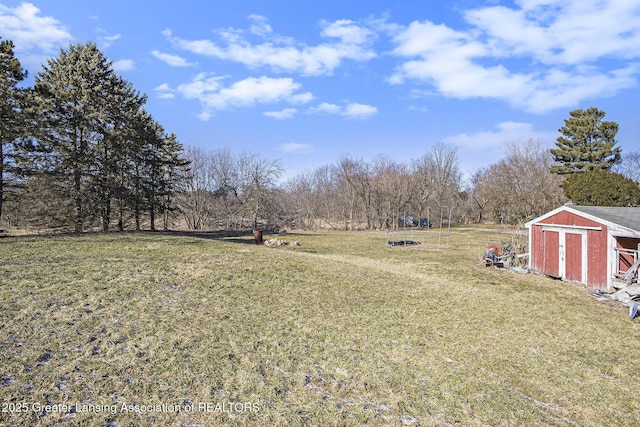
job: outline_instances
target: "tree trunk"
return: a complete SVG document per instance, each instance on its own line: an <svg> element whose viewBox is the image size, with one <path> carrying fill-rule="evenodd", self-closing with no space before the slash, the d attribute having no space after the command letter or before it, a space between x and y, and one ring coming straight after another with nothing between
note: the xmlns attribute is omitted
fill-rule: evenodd
<svg viewBox="0 0 640 427"><path fill-rule="evenodd" d="M171 200L170 196L167 196L165 200L165 204L163 214L163 230L168 232L169 228L169 214L170 210Z"/></svg>
<svg viewBox="0 0 640 427"><path fill-rule="evenodd" d="M101 173L103 175L102 186L104 187L102 190L103 196L102 205L102 212L103 232L108 232L110 224L111 204L111 190L113 183L110 177L110 168L108 159L109 157L109 152L106 143L103 152L103 163Z"/></svg>
<svg viewBox="0 0 640 427"><path fill-rule="evenodd" d="M136 231L140 231L140 213L139 200L137 196L136 197L134 207L135 228Z"/></svg>
<svg viewBox="0 0 640 427"><path fill-rule="evenodd" d="M81 182L81 174L80 170L76 168L74 171L74 191L75 189L74 199L76 214L75 233L81 233L83 228L83 212L82 205Z"/></svg>
<svg viewBox="0 0 640 427"><path fill-rule="evenodd" d="M156 231L155 224L155 196L153 192L152 192L150 200L149 208L150 224L150 230L152 231Z"/></svg>
<svg viewBox="0 0 640 427"><path fill-rule="evenodd" d="M135 230L140 232L140 178L139 167L140 166L136 165L135 170L135 185L134 208Z"/></svg>
<svg viewBox="0 0 640 427"><path fill-rule="evenodd" d="M124 203L122 199L120 199L119 204L119 210L118 225L118 229L120 232L124 231Z"/></svg>
<svg viewBox="0 0 640 427"><path fill-rule="evenodd" d="M110 223L111 205L111 198L109 194L106 194L103 203L104 204L103 209L102 221L103 223L103 232L108 232L109 230Z"/></svg>
<svg viewBox="0 0 640 427"><path fill-rule="evenodd" d="M155 209L153 203L152 203L150 207L149 213L150 217L150 230L152 231L156 231L155 224Z"/></svg>
<svg viewBox="0 0 640 427"><path fill-rule="evenodd" d="M0 231L2 228L2 212L4 193L4 156L3 149L4 145L0 140Z"/></svg>

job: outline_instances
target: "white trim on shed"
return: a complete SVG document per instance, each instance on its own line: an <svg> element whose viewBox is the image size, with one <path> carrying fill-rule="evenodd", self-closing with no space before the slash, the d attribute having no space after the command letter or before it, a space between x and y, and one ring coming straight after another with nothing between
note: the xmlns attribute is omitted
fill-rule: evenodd
<svg viewBox="0 0 640 427"><path fill-rule="evenodd" d="M582 234L582 282L586 283L588 275L588 253L587 230L602 231L605 226L607 230L606 266L607 270L607 286L612 289L614 272L617 271L617 261L616 252L617 238L625 238L640 239L640 229L635 229L640 222L640 208L586 207L568 204L555 209L526 223L525 226L528 230L529 244L529 267L530 269L533 252L532 244L533 238L533 227L542 227L542 230L559 232L559 253L560 257L559 264L560 275L562 276L566 263L563 258L564 242L567 233ZM567 212L602 225L602 227L594 226L583 226L572 224L544 224L545 220L562 212ZM630 224L633 228L620 224L619 222ZM616 218L613 221L607 218Z"/></svg>

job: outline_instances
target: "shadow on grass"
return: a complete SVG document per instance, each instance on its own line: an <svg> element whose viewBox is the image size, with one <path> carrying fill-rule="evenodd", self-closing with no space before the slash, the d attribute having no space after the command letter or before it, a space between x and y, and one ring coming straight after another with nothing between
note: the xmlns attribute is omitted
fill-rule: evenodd
<svg viewBox="0 0 640 427"><path fill-rule="evenodd" d="M132 230L103 232L99 231L89 231L81 233L53 231L45 232L40 232L36 234L20 234L0 233L0 238L30 239L37 238L53 238L58 237L81 238L90 238L94 236L102 236L109 237L139 235L160 236L174 236L187 237L210 240L218 240L231 243L256 245L252 230L236 230L226 229L224 230L201 231L195 230L157 230L155 231L145 230L134 231ZM263 240L267 240L270 238L279 238L283 239L286 237L298 236L301 234L295 233L282 233L270 230L263 230Z"/></svg>
<svg viewBox="0 0 640 427"><path fill-rule="evenodd" d="M256 245L252 230L226 230L204 231L191 231L185 230L183 231L164 231L159 233L176 236L188 237L211 240L221 240L226 242L242 244L249 244ZM263 231L263 238L267 236L267 235L276 234L275 232ZM146 232L148 233L155 234L154 232Z"/></svg>
<svg viewBox="0 0 640 427"><path fill-rule="evenodd" d="M227 242L241 244L249 244L254 245L256 244L252 230L218 230L214 231L170 231L154 232L156 233L167 233L165 234L187 237L192 237L213 240L220 240ZM299 236L302 234L288 232L284 233L268 230L263 230L263 240L274 239L288 240L292 237Z"/></svg>

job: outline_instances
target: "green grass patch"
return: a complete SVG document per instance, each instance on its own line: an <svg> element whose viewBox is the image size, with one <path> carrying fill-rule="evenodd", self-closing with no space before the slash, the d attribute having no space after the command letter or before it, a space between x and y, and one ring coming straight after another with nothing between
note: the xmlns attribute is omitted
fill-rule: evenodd
<svg viewBox="0 0 640 427"><path fill-rule="evenodd" d="M303 233L282 238L299 240L301 247L268 247L251 244L252 237L214 234L155 233L3 238L0 243L0 425L358 425L637 425L640 421L640 402L636 399L640 368L640 325L630 321L623 307L599 302L583 288L537 276L495 270L478 263L486 243L496 239L496 232L452 229L448 248L410 249L387 247L384 233Z"/></svg>

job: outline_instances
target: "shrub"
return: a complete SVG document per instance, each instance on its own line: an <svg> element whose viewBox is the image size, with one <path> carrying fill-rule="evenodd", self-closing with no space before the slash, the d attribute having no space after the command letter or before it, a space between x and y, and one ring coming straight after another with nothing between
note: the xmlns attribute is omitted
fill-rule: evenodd
<svg viewBox="0 0 640 427"><path fill-rule="evenodd" d="M572 174L563 184L563 189L566 196L575 204L593 206L640 206L640 185L632 180L622 175L605 170L594 170L589 172Z"/></svg>

